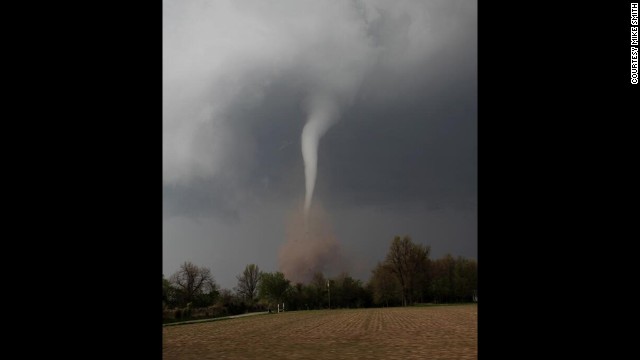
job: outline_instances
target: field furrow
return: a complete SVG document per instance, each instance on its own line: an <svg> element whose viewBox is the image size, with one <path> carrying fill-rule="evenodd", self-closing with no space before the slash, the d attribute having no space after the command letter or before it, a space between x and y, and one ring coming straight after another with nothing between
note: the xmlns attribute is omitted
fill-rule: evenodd
<svg viewBox="0 0 640 360"><path fill-rule="evenodd" d="M169 359L323 359L384 359L388 358L417 359L477 359L477 305L472 305L342 310L304 311L254 316L222 321L167 327L163 328L163 359Z"/></svg>

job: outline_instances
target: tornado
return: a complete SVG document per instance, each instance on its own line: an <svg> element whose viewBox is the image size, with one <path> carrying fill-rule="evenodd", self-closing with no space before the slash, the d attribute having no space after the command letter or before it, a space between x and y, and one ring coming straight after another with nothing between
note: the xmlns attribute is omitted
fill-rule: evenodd
<svg viewBox="0 0 640 360"><path fill-rule="evenodd" d="M305 220L308 218L309 209L311 205L317 176L317 164L319 143L320 139L337 119L337 104L327 96L315 96L310 100L308 108L308 118L301 135L301 147L304 164L305 174L305 189L306 189L304 206Z"/></svg>

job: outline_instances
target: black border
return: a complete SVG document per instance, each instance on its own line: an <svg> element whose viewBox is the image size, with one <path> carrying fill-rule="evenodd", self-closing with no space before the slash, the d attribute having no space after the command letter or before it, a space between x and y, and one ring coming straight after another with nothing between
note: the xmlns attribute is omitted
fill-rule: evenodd
<svg viewBox="0 0 640 360"><path fill-rule="evenodd" d="M638 110L640 86L632 86L629 80L630 48L630 1L607 4L568 3L563 6L545 3L497 4L481 0L479 7L479 305L479 356L489 358L493 354L507 354L513 349L540 358L565 352L591 354L619 332L602 333L599 322L608 324L624 319L623 309L606 310L613 300L605 295L609 289L625 286L619 282L623 272L632 271L633 258L619 251L626 248L622 229L633 223L623 209L634 188L632 175L634 131ZM616 338L615 352L622 348Z"/></svg>
<svg viewBox="0 0 640 360"><path fill-rule="evenodd" d="M118 358L132 354L153 358L162 358L162 326L160 294L160 276L162 272L162 1L114 5L96 4L73 8L68 7L34 8L26 12L38 17L32 22L36 32L24 40L32 52L20 54L36 63L27 65L26 73L36 73L36 77L23 82L31 89L29 96L38 95L43 99L30 102L29 117L35 119L27 131L36 137L31 141L38 146L32 158L25 159L25 163L31 164L35 186L30 188L44 194L36 196L38 226L43 245L29 250L37 256L37 272L46 278L43 294L34 306L50 310L36 314L41 341L64 353L90 354Z"/></svg>

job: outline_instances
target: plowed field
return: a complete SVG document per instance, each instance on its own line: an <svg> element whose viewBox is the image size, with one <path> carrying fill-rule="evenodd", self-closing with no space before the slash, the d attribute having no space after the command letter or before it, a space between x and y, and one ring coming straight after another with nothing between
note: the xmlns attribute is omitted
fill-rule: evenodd
<svg viewBox="0 0 640 360"><path fill-rule="evenodd" d="M303 311L253 316L229 320L163 327L163 359L392 359L477 359L477 305L342 310Z"/></svg>

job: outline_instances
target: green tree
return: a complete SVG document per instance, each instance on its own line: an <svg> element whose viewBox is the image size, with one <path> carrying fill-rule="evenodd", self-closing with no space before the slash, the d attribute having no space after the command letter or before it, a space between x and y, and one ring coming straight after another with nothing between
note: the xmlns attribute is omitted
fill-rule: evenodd
<svg viewBox="0 0 640 360"><path fill-rule="evenodd" d="M275 304L282 303L285 299L291 282L285 278L283 273L279 272L271 273L262 273L261 275L261 280L258 288L259 290L259 297L266 300L271 304Z"/></svg>
<svg viewBox="0 0 640 360"><path fill-rule="evenodd" d="M353 278L347 273L343 272L338 276L331 280L331 303L333 308L351 308L364 306L363 305L365 301L362 291L362 282Z"/></svg>
<svg viewBox="0 0 640 360"><path fill-rule="evenodd" d="M312 293L309 291L311 286L307 286L301 283L297 283L291 287L288 296L288 307L293 310L308 310L312 303Z"/></svg>
<svg viewBox="0 0 640 360"><path fill-rule="evenodd" d="M370 280L370 286L373 298L373 302L378 305L388 306L397 304L402 302L402 288L398 279L389 265L378 263L376 267L372 272L372 276Z"/></svg>
<svg viewBox="0 0 640 360"><path fill-rule="evenodd" d="M221 309L220 315L233 315L245 313L247 312L247 308L242 298L237 294L228 289L222 289L218 298L216 305L217 308Z"/></svg>
<svg viewBox="0 0 640 360"><path fill-rule="evenodd" d="M455 259L450 254L446 254L444 257L433 261L431 268L432 275L431 290L435 302L452 302L454 298L455 270Z"/></svg>
<svg viewBox="0 0 640 360"><path fill-rule="evenodd" d="M459 256L455 261L453 283L454 297L456 302L472 302L473 292L477 287L477 263L473 260L467 259Z"/></svg>
<svg viewBox="0 0 640 360"><path fill-rule="evenodd" d="M404 237L396 236L392 242L385 262L396 276L402 289L402 300L404 306L413 303L414 292L417 287L417 281L421 278L420 274L424 274L428 265L428 259L430 252L430 247L419 244L414 244L409 236L405 235Z"/></svg>
<svg viewBox="0 0 640 360"><path fill-rule="evenodd" d="M324 304L328 304L328 289L327 285L328 281L325 277L321 272L317 272L313 274L313 276L310 285L309 285L311 289L313 302L317 308L318 309L323 309Z"/></svg>

